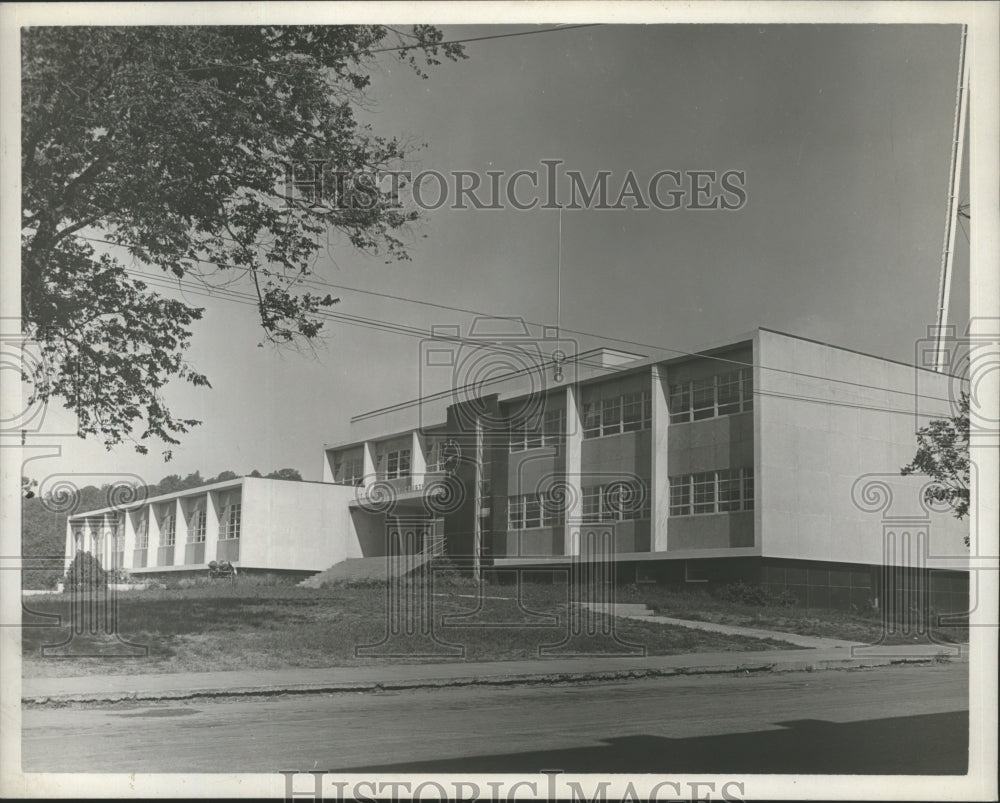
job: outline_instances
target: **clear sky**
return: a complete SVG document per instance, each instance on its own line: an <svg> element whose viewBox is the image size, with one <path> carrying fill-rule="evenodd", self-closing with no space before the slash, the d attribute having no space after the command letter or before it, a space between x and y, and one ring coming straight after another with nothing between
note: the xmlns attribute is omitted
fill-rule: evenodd
<svg viewBox="0 0 1000 803"><path fill-rule="evenodd" d="M740 211L568 211L563 214L561 323L565 327L663 348L690 348L736 336L760 325L907 362L933 319L941 259L960 36L959 26L601 26L468 44L468 60L435 67L426 82L387 57L374 83L369 119L379 134L402 134L427 144L412 160L416 170L538 170L540 159L558 159L589 177L608 169L616 188L629 170L646 179L661 170L745 170L747 203ZM203 419L165 464L154 446L146 458L124 445L109 453L97 442L63 439L62 458L37 462L38 471L133 472L152 483L167 474L297 467L307 479L321 479L322 445L349 439L349 416L420 394L420 339L335 323L314 355L259 347L253 308L192 296L207 312L196 328L189 359L213 384L211 391L175 384L166 392L175 414ZM441 208L413 231L410 262L388 265L332 243L316 264L316 276L339 285L556 324L559 224L557 211L464 211ZM337 311L428 329L435 324L469 324L473 316L340 289ZM950 322L964 330L969 314L968 241L959 230ZM463 38L530 27L450 26L445 38ZM45 421L49 431L73 430L72 416L52 406ZM602 341L583 337L582 349Z"/></svg>

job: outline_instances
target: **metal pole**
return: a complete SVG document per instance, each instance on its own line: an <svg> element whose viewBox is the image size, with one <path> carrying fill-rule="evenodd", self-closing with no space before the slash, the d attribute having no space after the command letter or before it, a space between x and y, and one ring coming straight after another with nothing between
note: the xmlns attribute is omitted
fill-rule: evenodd
<svg viewBox="0 0 1000 803"><path fill-rule="evenodd" d="M969 65L966 55L967 43L967 25L962 26L958 77L949 180L948 211L947 212L939 287L937 315L935 368L939 373L945 368L945 358L943 343L947 323L958 209L958 201L964 145L964 135L968 104Z"/></svg>

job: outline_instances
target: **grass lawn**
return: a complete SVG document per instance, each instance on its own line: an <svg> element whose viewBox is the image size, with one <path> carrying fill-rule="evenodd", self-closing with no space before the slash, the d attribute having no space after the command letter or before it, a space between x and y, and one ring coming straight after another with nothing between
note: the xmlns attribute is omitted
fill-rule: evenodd
<svg viewBox="0 0 1000 803"><path fill-rule="evenodd" d="M794 633L801 635L827 637L870 644L883 643L891 644L936 643L968 643L968 624L940 626L932 614L929 635L903 631L900 626L888 627L879 611L853 611L750 605L719 600L704 592L677 592L662 587L640 585L621 588L617 597L623 602L642 602L663 616Z"/></svg>
<svg viewBox="0 0 1000 803"><path fill-rule="evenodd" d="M386 586L372 583L341 584L317 590L284 585L205 583L182 589L134 591L118 595L116 632L127 642L149 648L147 657L122 658L106 655L122 648L108 635L88 635L86 624L64 649L66 657L42 656L41 646L58 644L68 639L72 611L68 594L26 598L25 625L42 621L38 615L59 614L60 627L23 627L23 673L29 677L109 673L116 674L366 665L391 662L512 660L539 657L542 645L555 645L567 638L574 616L593 617L576 621L575 634L590 626L594 636L574 639L565 648L586 653L627 652L621 644L644 647L649 655L793 648L785 642L732 636L630 619L602 619L569 604L566 584L523 584L519 602L515 586L483 585L480 600L470 580L443 580L430 589L415 585L413 590L431 594L431 616L415 618L416 634L394 638L383 650L394 655L357 655L354 648L383 642L389 627ZM855 612L745 605L718 600L706 594L671 591L659 586L634 585L618 589L618 602L642 602L661 615L869 643L927 643L927 638L896 632L883 639L884 628L877 612ZM932 634L936 642L967 643L967 627L934 628ZM431 617L434 639L419 637ZM615 639L606 631L613 621Z"/></svg>
<svg viewBox="0 0 1000 803"><path fill-rule="evenodd" d="M255 585L245 581L233 586L221 583L198 585L184 589L133 591L118 595L116 632L128 642L149 647L147 658L88 657L121 650L114 638L77 634L64 649L68 657L41 656L41 646L61 643L69 637L70 600L67 594L27 598L25 623L41 621L35 614L60 614L62 627L23 627L23 673L29 677L108 673L115 674L363 665L390 662L409 663L426 660L510 660L539 657L539 648L565 640L570 630L568 615L591 616L577 606L569 606L566 585L524 584L519 605L512 586L483 586L484 599L478 601L476 587L468 582L436 584L432 596L433 633L438 642L464 647L464 656L441 654L429 659L414 657L414 652L425 652L427 640L403 637L391 643L396 657L356 656L354 647L382 642L388 629L386 588L378 584L360 584L311 589L279 585ZM792 648L784 642L730 636L634 620L584 619L581 626L596 628L597 636L573 640L566 649L604 654L623 650L605 630L611 621L618 641L645 647L648 655ZM431 641L432 652L443 650Z"/></svg>

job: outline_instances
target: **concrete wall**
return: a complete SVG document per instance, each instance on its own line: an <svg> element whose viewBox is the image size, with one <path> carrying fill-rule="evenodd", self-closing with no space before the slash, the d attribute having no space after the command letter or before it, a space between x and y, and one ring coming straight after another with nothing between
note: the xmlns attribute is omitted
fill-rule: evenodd
<svg viewBox="0 0 1000 803"><path fill-rule="evenodd" d="M735 547L751 547L755 544L753 514L752 510L736 512L705 514L672 517L669 526L669 551L707 549L727 549Z"/></svg>
<svg viewBox="0 0 1000 803"><path fill-rule="evenodd" d="M700 421L672 424L669 435L668 468L670 475L677 475L734 468L752 468L754 463L753 412L743 412Z"/></svg>
<svg viewBox="0 0 1000 803"><path fill-rule="evenodd" d="M651 429L582 440L582 486L593 485L636 476L648 482L652 472L651 457Z"/></svg>
<svg viewBox="0 0 1000 803"><path fill-rule="evenodd" d="M885 553L883 533L927 533L929 537L927 564L960 568L942 558L968 556L963 540L968 531L967 520L961 523L949 513L928 512L919 497L927 477L899 477L899 469L912 459L916 446L915 431L931 418L950 415L949 378L920 370L919 379L915 368L828 346L762 330L758 331L755 412L758 439L756 485L759 530L764 556L867 564L903 562ZM865 476L875 482L862 499L854 483ZM916 409L913 394L919 385L922 396ZM879 509L884 496L888 508Z"/></svg>
<svg viewBox="0 0 1000 803"><path fill-rule="evenodd" d="M239 565L282 570L321 570L348 558L361 557L362 553L349 509L349 502L355 499L356 488L337 485L245 478L242 503L242 527Z"/></svg>

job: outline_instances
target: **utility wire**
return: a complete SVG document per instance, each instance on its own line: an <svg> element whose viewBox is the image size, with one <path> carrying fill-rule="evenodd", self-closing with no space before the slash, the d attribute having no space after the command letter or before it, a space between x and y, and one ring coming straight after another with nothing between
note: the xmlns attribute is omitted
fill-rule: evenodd
<svg viewBox="0 0 1000 803"><path fill-rule="evenodd" d="M405 409L426 401L448 397L461 390L480 389L485 386L507 381L521 374L528 374L540 368L533 365L519 371L513 371L495 378L451 388L410 401L406 401L355 417L356 419L390 411ZM814 403L883 412L913 414L914 410L883 407L856 402L763 390L754 387L754 395L764 395ZM320 317L327 317L364 327L392 332L422 339L428 339L428 332L412 327L402 326L379 320L324 311L315 314ZM257 308L259 304L251 295L225 289L219 295L220 299ZM511 351L492 343L484 343L477 339L445 337L446 341L472 345L493 350ZM204 291L203 287L177 279L176 284L183 284L186 290L196 295L215 297L213 293ZM175 282L139 273L145 279L149 279L156 286L175 290ZM950 399L882 388L881 390L917 398L924 398L946 402ZM592 367L606 369L612 372L631 370L628 365L611 367L580 361ZM523 350L513 349L519 354L524 354ZM877 390L868 386L861 386L866 389Z"/></svg>
<svg viewBox="0 0 1000 803"><path fill-rule="evenodd" d="M768 366L758 363L741 361L715 355L708 355L661 345L657 345L581 330L562 327L560 332L593 338L683 356L696 357L740 367L757 367L764 370L805 378L837 383L867 390L874 390L947 402L947 398L910 393L905 391L787 369ZM500 316L485 311L399 296L389 293L363 289L334 283L315 278L298 277L296 281L305 284L341 290L450 311L490 318L509 318L512 316ZM218 268L240 268L241 266L195 258L190 260ZM127 246L98 238L75 235L81 239L127 248ZM263 269L257 269L261 274L277 278L289 278L284 275ZM543 328L544 324L518 317L527 325ZM426 330L418 330L422 339L432 337ZM471 339L466 342L482 345L482 340ZM398 326L389 322L382 322L390 326ZM590 367L605 367L595 364Z"/></svg>

